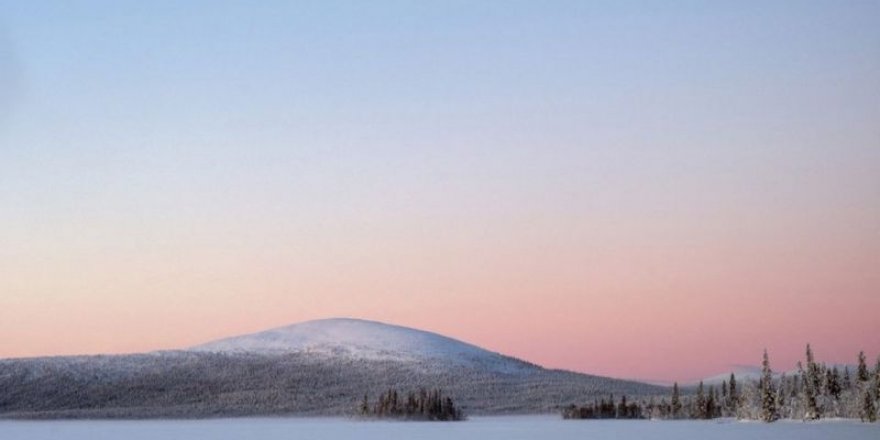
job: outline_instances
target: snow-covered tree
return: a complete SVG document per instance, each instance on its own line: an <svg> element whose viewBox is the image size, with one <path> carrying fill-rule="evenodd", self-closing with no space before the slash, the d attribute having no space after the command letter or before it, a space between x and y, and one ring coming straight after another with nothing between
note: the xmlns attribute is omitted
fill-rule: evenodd
<svg viewBox="0 0 880 440"><path fill-rule="evenodd" d="M817 376L818 374L810 344L806 345L806 369L799 361L798 366L799 374L802 378L804 414L804 420L810 420L820 419L821 415L817 400L818 393L820 380Z"/></svg>
<svg viewBox="0 0 880 440"><path fill-rule="evenodd" d="M812 388L814 395L817 396L821 393L823 377L820 365L816 363L810 344L807 344L806 351L807 372L806 372Z"/></svg>
<svg viewBox="0 0 880 440"><path fill-rule="evenodd" d="M848 366L844 366L844 370L842 382L842 386L843 390L850 390L852 387L852 382L851 375L849 371Z"/></svg>
<svg viewBox="0 0 880 440"><path fill-rule="evenodd" d="M729 414L736 415L738 410L739 396L739 392L737 386L737 382L734 373L731 373L729 380L729 389L726 404Z"/></svg>
<svg viewBox="0 0 880 440"><path fill-rule="evenodd" d="M776 388L775 400L775 404L779 418L790 417L790 412L787 399L788 393L786 389L787 380L784 373L783 373Z"/></svg>
<svg viewBox="0 0 880 440"><path fill-rule="evenodd" d="M769 357L766 348L763 355L762 370L761 384L760 382L762 408L761 419L765 422L775 422L779 417L776 402L776 392L773 385L773 379L769 361Z"/></svg>
<svg viewBox="0 0 880 440"><path fill-rule="evenodd" d="M701 380L698 386L696 398L694 402L694 407L692 411L692 417L700 419L707 419L708 415L706 411L707 407L706 403L707 403L705 394L704 389L704 385Z"/></svg>
<svg viewBox="0 0 880 440"><path fill-rule="evenodd" d="M826 370L825 391L826 394L836 400L839 400L841 391L840 376L839 372L836 366L831 369Z"/></svg>
<svg viewBox="0 0 880 440"><path fill-rule="evenodd" d="M707 418L711 419L719 416L718 411L719 408L717 403L718 401L718 397L717 392L714 386L709 386L707 395L706 410Z"/></svg>
<svg viewBox="0 0 880 440"><path fill-rule="evenodd" d="M867 389L863 392L862 405L860 416L861 420L865 422L869 422L874 423L877 419L877 411L874 402L874 398L872 390Z"/></svg>
<svg viewBox="0 0 880 440"><path fill-rule="evenodd" d="M874 388L875 398L880 399L880 356L879 354L877 360L875 364L874 379Z"/></svg>

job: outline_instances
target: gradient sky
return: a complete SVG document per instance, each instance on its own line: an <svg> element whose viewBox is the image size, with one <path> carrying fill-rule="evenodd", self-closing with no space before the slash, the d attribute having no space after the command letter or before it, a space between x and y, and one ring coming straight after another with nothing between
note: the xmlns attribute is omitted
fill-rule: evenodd
<svg viewBox="0 0 880 440"><path fill-rule="evenodd" d="M368 318L435 331L548 366L629 378L682 381L721 373L734 364L757 364L765 346L778 369L791 367L811 341L820 360L852 363L861 348L874 358L880 347L880 1L768 2L359 1L341 2L0 1L0 357L143 351L184 347L208 340L311 319L339 316Z"/></svg>

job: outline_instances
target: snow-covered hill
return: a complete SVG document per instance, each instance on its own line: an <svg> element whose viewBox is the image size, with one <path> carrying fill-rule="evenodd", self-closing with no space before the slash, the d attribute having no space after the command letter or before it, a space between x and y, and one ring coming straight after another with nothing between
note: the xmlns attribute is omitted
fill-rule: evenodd
<svg viewBox="0 0 880 440"><path fill-rule="evenodd" d="M734 365L729 372L719 374L703 379L704 385L719 385L724 381L729 380L730 374L733 373L739 382L748 381L759 381L762 374L762 366L740 365ZM788 377L798 374L799 370L796 368L792 368L785 371L773 370L773 377L778 378L784 375ZM842 375L845 368L848 368L850 373L856 372L857 366L853 365L837 364L830 364L826 368L837 368ZM695 382L688 385L696 385L697 382Z"/></svg>
<svg viewBox="0 0 880 440"><path fill-rule="evenodd" d="M589 401L606 395L651 396L668 395L666 388L635 382L545 368L434 333L376 322L353 319L326 319L215 341L186 350L110 356L79 356L0 360L0 417L68 418L73 417L120 417L124 418L286 415L351 415L364 395L374 396L390 388L409 391L424 388L441 388L470 414L540 413L557 411L560 405Z"/></svg>
<svg viewBox="0 0 880 440"><path fill-rule="evenodd" d="M188 351L201 352L242 354L246 353L268 355L292 353L314 354L318 356L373 360L387 360L409 362L437 361L447 365L480 365L498 371L513 371L537 367L519 360L483 349L474 345L434 333L406 327L359 319L332 318L305 322L251 334L227 338L192 347Z"/></svg>
<svg viewBox="0 0 880 440"><path fill-rule="evenodd" d="M762 372L762 366L740 365L731 366L730 371L705 378L702 380L705 385L721 385L722 381L728 381L732 372L738 381L756 380L760 379ZM690 385L696 385L696 382Z"/></svg>

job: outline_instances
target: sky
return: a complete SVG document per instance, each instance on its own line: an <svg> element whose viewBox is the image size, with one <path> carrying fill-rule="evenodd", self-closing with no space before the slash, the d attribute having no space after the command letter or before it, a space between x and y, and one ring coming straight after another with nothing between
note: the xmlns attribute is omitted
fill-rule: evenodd
<svg viewBox="0 0 880 440"><path fill-rule="evenodd" d="M683 381L714 375L740 364L758 364L765 347L777 369L792 368L810 341L820 361L853 363L860 349L875 359L880 344L880 1L585 2L581 1L264 1L0 1L0 357L135 352L186 347L210 340L318 318L359 317L434 331L550 367L627 378Z"/></svg>

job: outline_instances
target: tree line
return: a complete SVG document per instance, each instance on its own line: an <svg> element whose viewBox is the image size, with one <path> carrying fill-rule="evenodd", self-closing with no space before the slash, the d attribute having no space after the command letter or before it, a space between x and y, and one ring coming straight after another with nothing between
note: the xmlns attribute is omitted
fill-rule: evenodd
<svg viewBox="0 0 880 440"><path fill-rule="evenodd" d="M815 420L828 417L858 418L865 422L875 422L880 416L880 356L872 370L868 367L864 352L859 352L856 370L853 375L846 366L842 371L836 366L829 367L816 362L810 344L806 348L805 362L798 362L797 371L790 375L773 375L768 353L764 350L761 378L740 383L733 373L717 387L704 385L702 381L690 394L684 395L676 382L673 386L671 396L657 401L655 397L635 401L622 396L618 402L611 396L582 405L570 405L562 410L562 417L568 419L708 419L727 417L773 422L782 418L789 419Z"/></svg>
<svg viewBox="0 0 880 440"><path fill-rule="evenodd" d="M363 397L358 413L363 417L408 419L406 420L453 421L464 420L465 416L461 410L456 407L451 397L443 396L442 391L438 389L427 390L422 388L417 392L410 392L405 395L392 388L379 395L374 404L370 403L367 394Z"/></svg>

